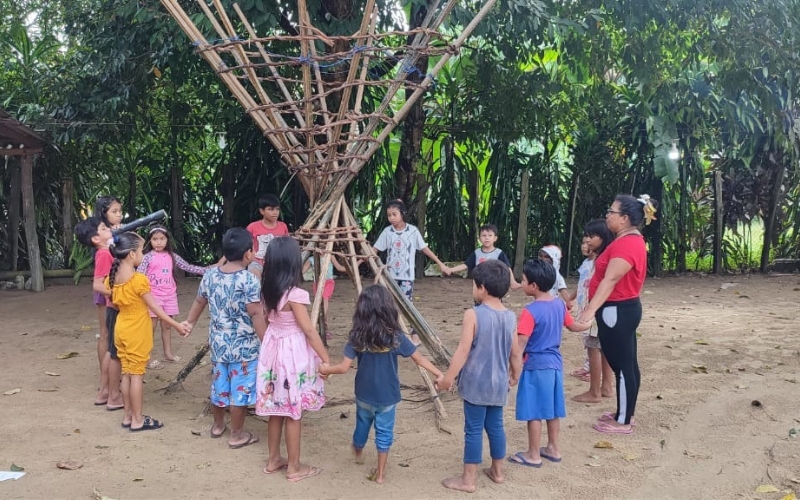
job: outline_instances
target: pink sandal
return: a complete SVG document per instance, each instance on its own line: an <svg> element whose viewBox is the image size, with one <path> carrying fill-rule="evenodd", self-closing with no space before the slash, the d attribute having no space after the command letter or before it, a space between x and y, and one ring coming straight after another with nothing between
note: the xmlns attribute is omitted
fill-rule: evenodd
<svg viewBox="0 0 800 500"><path fill-rule="evenodd" d="M616 422L616 420L614 416L614 412L604 412L598 419L599 422ZM630 423L631 427L635 427L636 425L635 418L631 417Z"/></svg>
<svg viewBox="0 0 800 500"><path fill-rule="evenodd" d="M632 434L634 430L633 426L629 426L626 430L626 428L616 426L606 421L602 421L594 424L592 427L597 431L606 434L620 434L627 435Z"/></svg>

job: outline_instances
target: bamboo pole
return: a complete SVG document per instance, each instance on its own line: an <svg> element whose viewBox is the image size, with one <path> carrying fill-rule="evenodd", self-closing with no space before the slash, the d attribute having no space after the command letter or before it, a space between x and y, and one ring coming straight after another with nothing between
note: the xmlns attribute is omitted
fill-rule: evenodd
<svg viewBox="0 0 800 500"><path fill-rule="evenodd" d="M361 82L358 87L354 107L354 112L356 115L360 114L367 74L370 59L369 52L366 52L364 57L364 61L362 66L359 80ZM366 41L366 46L371 47L373 43L373 39L371 35L374 35L377 23L377 8L373 8L371 15L370 23L368 31L369 36ZM352 141L358 136L360 129L357 122L353 122L349 131L349 140Z"/></svg>
<svg viewBox="0 0 800 500"><path fill-rule="evenodd" d="M312 323L318 322L321 309L321 305L323 300L324 285L328 268L331 264L332 253L335 239L335 233L331 232L325 247L325 250L320 267L315 270L318 275L316 292L312 308L311 319ZM341 199L335 205L334 212L328 227L333 230L339 223L340 216L343 199Z"/></svg>

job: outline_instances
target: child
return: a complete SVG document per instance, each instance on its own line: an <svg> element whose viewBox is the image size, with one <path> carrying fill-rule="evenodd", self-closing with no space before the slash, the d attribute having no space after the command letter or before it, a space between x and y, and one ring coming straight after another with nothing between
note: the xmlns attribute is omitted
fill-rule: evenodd
<svg viewBox="0 0 800 500"><path fill-rule="evenodd" d="M143 398L143 379L147 362L153 346L152 322L149 317L148 308L183 335L188 331L185 326L178 323L163 311L150 292L150 286L147 277L135 271L143 258L143 249L144 241L137 233L128 232L113 237L109 250L115 259L106 282L108 288L111 292L111 300L119 309L114 330L115 342L122 369L121 387L125 408L122 427L134 432L160 429L164 424L142 412Z"/></svg>
<svg viewBox="0 0 800 500"><path fill-rule="evenodd" d="M556 273L556 280L549 292L553 297L560 297L567 305L570 310L572 305L570 299L570 295L563 277L559 271L560 267L561 251L559 247L555 245L548 245L539 250L538 259L544 261L552 265Z"/></svg>
<svg viewBox="0 0 800 500"><path fill-rule="evenodd" d="M445 275L452 274L452 270L441 261L430 249L417 228L406 222L406 208L402 200L393 200L386 204L386 212L390 225L383 230L373 247L375 253L387 251L386 265L390 276L394 279L409 300L413 300L413 288L415 277L415 261L416 251L420 250L427 256L438 264ZM420 344L419 337L412 332L412 342L416 345Z"/></svg>
<svg viewBox="0 0 800 500"><path fill-rule="evenodd" d="M329 301L333 294L335 288L334 269L343 273L347 272L346 268L340 264L337 258L332 255L330 263L327 270L325 282L323 286L323 317L325 321L324 325L327 339L333 337L327 322L329 315ZM305 263L303 267L303 274L310 269L314 270L314 256L312 255ZM317 291L317 282L318 276L316 272L312 271L314 273L313 294L316 295Z"/></svg>
<svg viewBox="0 0 800 500"><path fill-rule="evenodd" d="M112 237L111 231L108 227L100 218L92 216L77 224L75 228L76 237L79 242L95 251L95 263L93 283L93 302L97 308L100 325L100 332L97 338L97 351L100 368L100 385L94 402L95 406L106 406L107 411L115 411L123 408L123 402L119 387L121 374L117 369L120 363L112 363L112 352L115 359L117 350L113 347L113 340L109 340L108 316L113 316L112 320L116 319L117 310L112 307L106 307L107 299L110 295L104 284L105 279L111 270L113 258L108 249L108 242Z"/></svg>
<svg viewBox="0 0 800 500"><path fill-rule="evenodd" d="M598 337L597 325L593 322L591 328L583 333L584 346L587 353L588 369L585 373L589 378L590 386L588 392L572 397L574 401L585 403L598 403L602 401L602 397L611 397L613 393L614 376L613 372L602 354ZM583 312L589 302L588 297L589 282L594 272L594 262L597 256L603 252L608 244L613 240L613 236L609 230L604 219L596 219L589 222L585 227L583 241L581 248L586 258L579 269L580 278L576 292L572 298L577 299L578 313Z"/></svg>
<svg viewBox="0 0 800 500"><path fill-rule="evenodd" d="M277 196L270 194L262 195L258 200L258 210L262 217L261 220L253 222L247 226L247 231L251 233L253 240L254 259L247 269L253 272L260 280L262 273L265 253L271 241L275 238L281 236L288 236L289 232L286 224L278 220L280 213L280 202Z"/></svg>
<svg viewBox="0 0 800 500"><path fill-rule="evenodd" d="M479 264L488 260L498 260L503 263L508 267L510 274L510 286L511 290L517 290L520 286L514 277L511 264L508 258L502 250L495 247L498 231L496 226L492 224L485 224L479 228L479 240L481 244L480 248L476 249L466 258L464 263L456 266L450 269L451 274L466 270L470 273Z"/></svg>
<svg viewBox="0 0 800 500"><path fill-rule="evenodd" d="M384 482L386 465L390 448L393 442L396 406L401 400L397 356L410 357L418 365L424 368L441 380L442 374L433 364L422 355L400 329L397 310L390 292L382 286L374 285L364 289L358 299L353 319L353 326L344 349L344 358L339 364L331 366L324 364L320 366L319 373L323 375L347 373L353 360L358 358L358 368L355 379L356 423L352 444L357 463L363 463L363 450L368 439L371 427L375 426L375 442L378 454L377 467L373 469L368 477L380 484Z"/></svg>
<svg viewBox="0 0 800 500"><path fill-rule="evenodd" d="M521 313L517 330L519 344L524 353L524 363L517 394L516 407L516 420L527 422L529 450L508 457L509 461L516 464L537 468L542 466L542 458L556 463L562 460L559 446L560 418L566 417L562 370L562 358L560 350L562 324L572 331L584 331L591 325L575 323L570 315L563 301L554 299L549 291L556 282L556 271L553 266L542 260L529 260L524 265L522 287L526 295L534 297L534 301L527 305ZM542 420L547 420L548 446L540 448Z"/></svg>
<svg viewBox="0 0 800 500"><path fill-rule="evenodd" d="M502 483L504 479L502 463L506 452L506 440L503 424L503 408L507 401L509 387L517 383L521 370L521 348L515 338L516 319L513 313L503 306L501 299L509 291L510 279L507 266L496 260L489 260L478 265L473 272L473 297L478 305L465 311L460 341L449 368L439 388L449 388L458 375L458 392L464 400L465 439L463 472L461 476L445 479L442 483L444 487L461 491L475 492L477 480L477 467L482 461L483 428L487 432L492 460L492 467L484 469L484 473L495 483Z"/></svg>
<svg viewBox="0 0 800 500"><path fill-rule="evenodd" d="M579 281L575 292L570 293L570 301L577 301L578 307L580 312L587 302L588 296L588 283L594 270L593 260L594 256L589 249L588 238L585 234L581 244L581 253L585 258L578 269ZM596 325L593 324L590 330L583 332L585 353L583 366L573 371L570 375L581 379L583 382L590 382L590 364L587 337L593 337L596 339L597 334Z"/></svg>
<svg viewBox="0 0 800 500"><path fill-rule="evenodd" d="M191 330L205 307L209 304L209 344L212 369L211 399L214 422L210 430L211 438L220 438L225 432L225 409L229 408L231 419L231 431L228 442L230 448L237 449L258 442L258 436L243 430L247 407L256 403L256 374L259 349L266 327L258 279L246 269L253 257L251 234L242 228L232 228L223 235L222 248L226 262L218 267L211 268L204 275L195 300L184 324Z"/></svg>
<svg viewBox="0 0 800 500"><path fill-rule="evenodd" d="M258 360L257 381L256 415L269 416L268 435L269 459L263 472L269 475L285 468L287 481L294 482L318 475L322 469L300 463L300 452L301 420L303 411L318 411L325 403L323 379L316 375L320 361L329 363L328 354L308 315L309 293L299 287L302 281L302 264L299 244L290 237L278 237L271 242L265 254L261 290L268 323L261 346ZM280 444L284 425L286 429L286 444L288 460L280 456Z"/></svg>
<svg viewBox="0 0 800 500"><path fill-rule="evenodd" d="M98 312L101 319L101 341L103 336L109 341L103 348L108 354L108 375L110 387L117 387L121 378L121 367L116 348L113 328L119 311L110 301L110 296L104 285L104 281L107 276L113 259L110 254L102 256L99 267L96 258L94 283L95 297L95 303L103 302L98 307ZM112 232L120 226L123 218L121 200L111 195L99 196L95 204L94 216L99 218ZM122 405L114 405L108 404L107 410L112 411L121 409ZM100 299L98 293L104 294ZM98 354L101 348L98 344ZM107 246L107 242L102 242Z"/></svg>
<svg viewBox="0 0 800 500"><path fill-rule="evenodd" d="M179 313L177 294L177 286L176 267L193 274L203 275L208 268L191 265L174 252L168 231L163 225L153 225L149 230L147 239L144 249L145 255L137 271L146 275L149 279L152 295L167 314L173 317ZM161 322L161 336L165 362L180 363L182 358L173 354L171 343L171 330L165 322ZM161 369L165 366L157 359L151 359L146 368L156 370ZM151 310L150 316L153 320L153 331L155 331L158 321L155 315Z"/></svg>

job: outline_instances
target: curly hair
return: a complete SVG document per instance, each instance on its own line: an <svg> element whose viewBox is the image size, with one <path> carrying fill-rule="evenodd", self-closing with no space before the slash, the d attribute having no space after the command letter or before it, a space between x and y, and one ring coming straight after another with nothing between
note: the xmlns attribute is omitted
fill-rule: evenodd
<svg viewBox="0 0 800 500"><path fill-rule="evenodd" d="M400 329L397 309L391 294L385 287L378 285L373 285L364 289L358 298L353 318L353 324L348 340L355 350L359 352L384 352L398 346L400 341L399 334Z"/></svg>

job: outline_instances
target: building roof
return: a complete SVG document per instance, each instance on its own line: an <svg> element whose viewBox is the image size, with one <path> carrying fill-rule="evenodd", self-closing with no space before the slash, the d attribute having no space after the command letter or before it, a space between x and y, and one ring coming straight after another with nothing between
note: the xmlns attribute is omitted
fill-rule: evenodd
<svg viewBox="0 0 800 500"><path fill-rule="evenodd" d="M0 107L0 156L16 156L41 153L44 147L48 142L34 130L15 119Z"/></svg>

